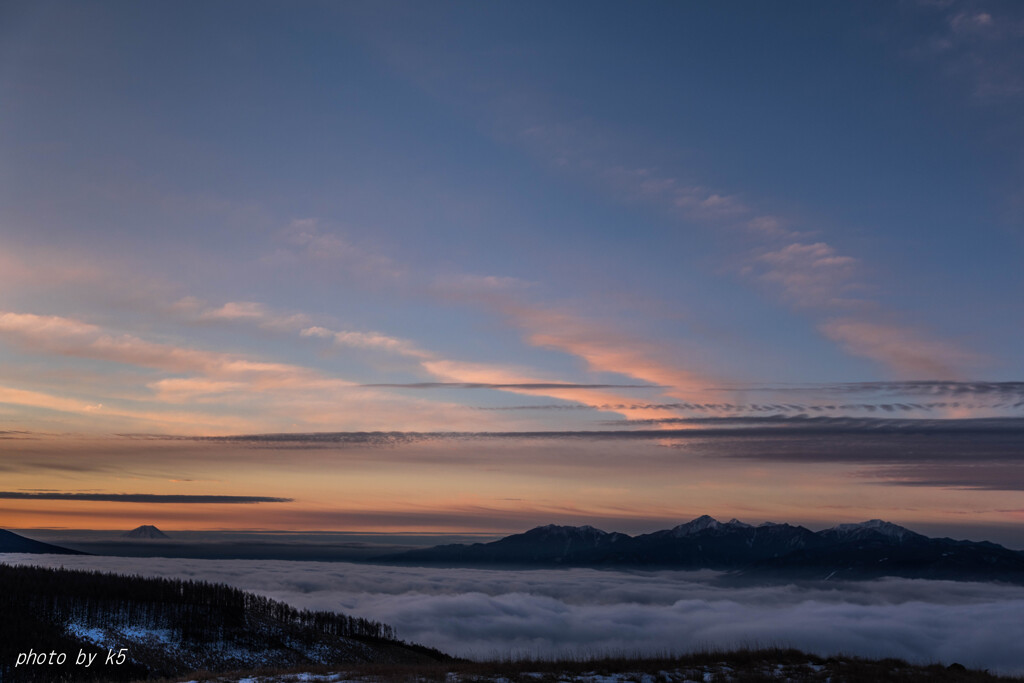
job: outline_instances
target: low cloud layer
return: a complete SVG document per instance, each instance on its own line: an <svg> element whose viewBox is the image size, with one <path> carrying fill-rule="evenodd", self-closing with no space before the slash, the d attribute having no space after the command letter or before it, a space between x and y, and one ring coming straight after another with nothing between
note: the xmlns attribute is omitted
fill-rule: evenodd
<svg viewBox="0 0 1024 683"><path fill-rule="evenodd" d="M487 383L465 382L419 382L415 383L387 383L365 384L359 385L364 387L402 388L415 389L517 389L534 390L557 389L611 389L618 388L641 389L655 389L664 388L659 385L643 384L589 384L546 382L522 383Z"/></svg>
<svg viewBox="0 0 1024 683"><path fill-rule="evenodd" d="M466 432L319 432L309 433L247 434L211 437L198 437L155 435L121 435L129 437L170 440L253 442L360 444L394 445L429 440L496 439L589 439L593 440L654 439L731 435L738 436L766 433L774 434L813 435L824 433L850 435L880 433L905 434L1008 434L1024 436L1024 418L1017 417L1001 418L937 419L813 416L802 414L789 416L788 415L747 416L668 418L609 421L600 423L605 426L618 426L624 429L572 431ZM635 429L636 426L681 425L686 429Z"/></svg>
<svg viewBox="0 0 1024 683"><path fill-rule="evenodd" d="M119 494L52 492L0 492L0 499L41 500L64 500L71 501L164 504L242 504L293 502L291 498L256 496L210 495L189 495L173 494L169 495L129 493Z"/></svg>
<svg viewBox="0 0 1024 683"><path fill-rule="evenodd" d="M959 381L919 380L917 381L883 381L753 387L747 389L776 393L823 393L846 394L892 394L941 397L970 397L995 396L1009 400L1024 400L1024 381Z"/></svg>
<svg viewBox="0 0 1024 683"><path fill-rule="evenodd" d="M509 454L502 447L522 446L514 452L515 464L525 471L536 467L550 475L553 455L558 466L606 467L619 472L633 472L640 461L648 471L658 470L674 477L682 461L666 452L677 449L689 462L718 463L742 461L781 464L838 464L858 468L851 473L861 481L900 485L1002 491L1024 490L1024 474L1019 466L1024 459L1024 418L916 419L897 417L831 417L801 414L783 415L681 418L604 423L624 427L594 431L502 432L351 432L288 434L256 434L221 437L170 437L158 435L136 435L131 438L225 444L264 450L344 451L353 458L372 458L365 449L388 448L391 462L420 463L429 462L468 466L478 465L485 457L496 463ZM625 448L631 449L629 461L618 461ZM574 447L588 444L591 450L581 451ZM421 449L445 445L444 451ZM606 457L595 457L600 448Z"/></svg>
<svg viewBox="0 0 1024 683"><path fill-rule="evenodd" d="M437 647L453 654L481 658L517 653L534 655L597 654L609 651L657 652L746 645L785 645L823 654L839 652L873 657L894 656L917 662L953 662L1003 672L1024 672L1024 623L1018 618L1024 606L1024 588L1005 585L890 579L869 582L738 586L726 584L715 572L632 572L577 569L522 571L412 568L335 563L6 555L4 562L167 576L222 582L289 602L303 608L338 610L394 624L401 638Z"/></svg>
<svg viewBox="0 0 1024 683"><path fill-rule="evenodd" d="M1018 434L1024 436L1024 418L917 419L909 418L847 417L812 416L800 414L791 416L784 415L653 419L609 421L602 424L611 426L666 425L699 425L703 428L711 427L732 428L738 434L746 433L749 429L766 428L773 429L773 433L812 434L826 433L851 435L869 433L914 434L943 434L947 433L964 434Z"/></svg>

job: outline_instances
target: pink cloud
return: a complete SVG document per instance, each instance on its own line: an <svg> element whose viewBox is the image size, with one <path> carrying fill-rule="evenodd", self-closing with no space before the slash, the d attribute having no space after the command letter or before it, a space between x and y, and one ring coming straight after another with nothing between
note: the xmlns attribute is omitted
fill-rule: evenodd
<svg viewBox="0 0 1024 683"><path fill-rule="evenodd" d="M0 338L30 352L107 361L188 377L167 377L146 382L148 395L112 398L98 395L96 383L87 385L88 400L71 399L51 394L12 389L0 391L0 402L77 413L91 413L157 425L174 424L214 433L275 429L389 429L435 430L438 425L473 430L486 426L495 419L466 407L448 402L399 396L326 375L311 368L253 358L244 355L191 348L146 340L133 335L112 333L100 326L66 317L0 311ZM344 337L344 342L392 347L391 341L421 361L428 353L383 336ZM201 415L168 410L167 404L190 404L195 403L214 404L227 415ZM148 405L142 410L128 406L140 402Z"/></svg>
<svg viewBox="0 0 1024 683"><path fill-rule="evenodd" d="M536 384L551 383L550 378L544 378L527 369L489 364L463 362L447 360L436 360L422 362L423 368L442 381L491 384ZM547 387L542 389L520 388L503 388L502 391L526 395L551 397L562 400L584 403L590 405L603 405L616 406L608 410L633 419L653 419L674 416L673 412L662 409L629 406L638 402L633 398L603 390L576 387L556 388Z"/></svg>
<svg viewBox="0 0 1024 683"><path fill-rule="evenodd" d="M853 355L870 359L882 364L901 378L916 379L954 379L963 376L965 370L982 364L984 360L981 356L961 349L953 344L927 339L918 331L910 327L846 318L827 320L818 327L825 336L841 345L844 350Z"/></svg>
<svg viewBox="0 0 1024 683"><path fill-rule="evenodd" d="M311 317L303 313L291 313L274 310L262 303L245 301L225 303L217 308L197 298L189 296L181 299L171 306L171 310L198 322L252 323L264 329L280 331L291 331L311 324Z"/></svg>
<svg viewBox="0 0 1024 683"><path fill-rule="evenodd" d="M683 367L664 358L669 354L667 350L649 342L567 312L521 305L508 305L504 310L516 326L526 331L526 341L532 345L559 350L576 356L584 360L592 371L620 374L667 387L664 393L682 399L707 398L711 396L704 388L722 383L711 379L702 371Z"/></svg>
<svg viewBox="0 0 1024 683"><path fill-rule="evenodd" d="M334 331L322 327L312 326L301 330L300 334L304 337L316 337L329 339L337 346L385 351L414 358L423 359L433 358L433 354L419 348L411 341L389 336L375 332L343 331Z"/></svg>
<svg viewBox="0 0 1024 683"><path fill-rule="evenodd" d="M0 314L0 336L33 351L43 351L62 355L95 359L179 373L197 373L214 376L273 379L310 378L311 370L297 366L255 360L238 355L151 342L129 334L113 335L95 325L60 316L44 316L24 313L4 312Z"/></svg>
<svg viewBox="0 0 1024 683"><path fill-rule="evenodd" d="M802 307L827 307L851 303L843 297L848 291L859 287L854 278L858 264L856 259L838 254L833 247L823 242L811 243L796 242L776 250L764 252L755 257L751 268L757 275L758 279L777 288L785 300Z"/></svg>
<svg viewBox="0 0 1024 683"><path fill-rule="evenodd" d="M93 400L84 400L48 393L0 385L0 403L79 415L86 418L80 427L94 429L99 426L124 423L125 419L137 425L141 423L150 428L181 430L185 428L192 430L211 430L224 433L253 430L259 423L255 421L231 416L212 415L200 412L186 412L151 409L135 409L98 403Z"/></svg>

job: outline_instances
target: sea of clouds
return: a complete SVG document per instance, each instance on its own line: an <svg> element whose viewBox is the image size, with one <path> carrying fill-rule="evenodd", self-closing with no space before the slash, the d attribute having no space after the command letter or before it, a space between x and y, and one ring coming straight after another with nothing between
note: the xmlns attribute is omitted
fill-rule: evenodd
<svg viewBox="0 0 1024 683"><path fill-rule="evenodd" d="M0 562L83 569L221 582L305 608L340 611L392 624L404 640L432 646L452 654L477 658L513 655L578 655L626 652L660 653L733 646L791 646L819 654L842 653L874 657L893 656L916 662L957 663L1004 673L1024 673L1024 586L899 579L856 582L731 586L715 572L567 570L505 570L401 567L333 562L221 560L1 554Z"/></svg>

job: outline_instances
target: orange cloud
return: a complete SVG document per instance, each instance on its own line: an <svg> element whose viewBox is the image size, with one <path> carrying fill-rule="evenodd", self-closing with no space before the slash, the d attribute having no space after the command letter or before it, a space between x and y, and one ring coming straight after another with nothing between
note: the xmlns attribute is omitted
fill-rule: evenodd
<svg viewBox="0 0 1024 683"><path fill-rule="evenodd" d="M6 312L0 313L0 337L30 351L101 360L191 376L162 378L147 383L154 394L140 400L178 404L200 402L233 412L244 410L251 418L175 414L158 405L146 410L130 409L107 397L95 395L97 386L88 386L91 400L79 402L45 394L8 391L10 403L77 413L88 411L156 424L173 423L217 432L277 429L434 429L441 424L476 430L493 419L463 406L432 400L415 399L359 387L356 383L325 375L311 368L256 359L240 355L153 342L129 334L112 334L99 326L65 317Z"/></svg>
<svg viewBox="0 0 1024 683"><path fill-rule="evenodd" d="M192 429L211 429L222 433L253 430L257 425L256 421L227 416L210 415L204 413L157 410L135 410L49 394L42 392L25 390L0 385L0 403L64 412L88 417L88 424L108 418L127 419L137 423L142 423L151 427L181 429L185 427Z"/></svg>
<svg viewBox="0 0 1024 683"><path fill-rule="evenodd" d="M497 366L490 364L470 363L446 360L423 361L422 366L435 377L444 381L491 384L532 384L549 383L550 379L540 378L523 369ZM635 398L602 390L575 387L534 389L517 387L500 389L508 392L527 395L549 397L592 405L615 405L614 409L609 408L608 411L617 413L631 419L649 419L669 417L676 415L672 411L653 408L628 407L638 403Z"/></svg>
<svg viewBox="0 0 1024 683"><path fill-rule="evenodd" d="M696 371L686 369L660 359L666 354L665 350L649 342L628 336L572 314L556 310L515 305L506 307L504 311L511 316L515 324L526 331L526 340L532 345L560 350L582 358L592 371L617 373L667 387L664 391L667 395L686 400L713 399L705 387L714 386L717 382Z"/></svg>

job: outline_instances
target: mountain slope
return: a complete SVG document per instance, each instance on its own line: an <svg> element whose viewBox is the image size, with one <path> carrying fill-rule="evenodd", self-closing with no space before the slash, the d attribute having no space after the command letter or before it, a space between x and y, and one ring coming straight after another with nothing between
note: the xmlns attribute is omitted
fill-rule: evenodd
<svg viewBox="0 0 1024 683"><path fill-rule="evenodd" d="M77 555L87 554L80 551L73 550L33 540L19 535L9 531L0 529L0 553L66 554Z"/></svg>

